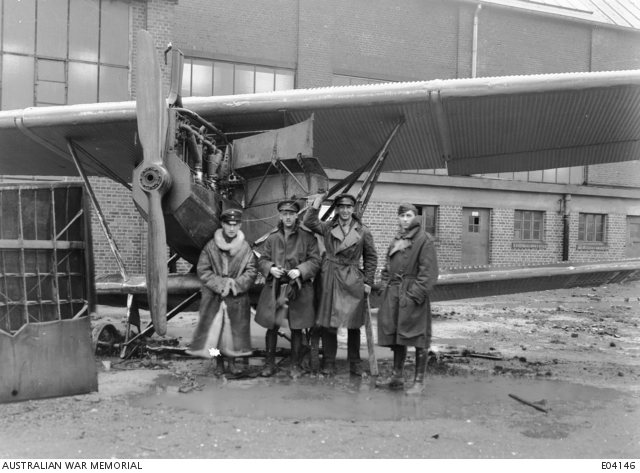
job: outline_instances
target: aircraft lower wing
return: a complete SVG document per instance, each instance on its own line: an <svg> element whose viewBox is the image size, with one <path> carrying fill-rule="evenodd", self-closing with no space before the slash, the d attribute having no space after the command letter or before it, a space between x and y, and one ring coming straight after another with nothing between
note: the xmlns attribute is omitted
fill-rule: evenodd
<svg viewBox="0 0 640 473"><path fill-rule="evenodd" d="M474 268L451 268L442 270L431 297L432 302L502 295L556 289L603 286L607 284L622 283L640 280L640 259L630 259L611 262L587 263L560 263L548 265L506 266L486 266ZM145 277L133 277L124 283L120 275L109 275L96 278L96 290L99 304L125 306L127 294L132 293L139 297L141 307L145 307L146 289ZM179 275L170 275L168 282L168 294L174 301L172 305L201 289L201 285L195 273ZM256 296L260 292L255 290ZM376 305L374 299L371 304Z"/></svg>
<svg viewBox="0 0 640 473"><path fill-rule="evenodd" d="M314 114L314 153L324 167L354 171L373 155L400 120L406 120L389 148L386 170L446 168L451 175L533 170L635 160L640 158L640 70L626 71L480 78L310 89L220 97L195 97L183 99L184 107L219 125L230 139L301 122ZM121 182L130 182L133 168L142 161L142 150L137 132L135 102L124 102L27 109L0 112L0 145L4 153L0 175L76 175L76 170L68 155L67 141L72 140L79 149L79 156L89 175L105 175Z"/></svg>

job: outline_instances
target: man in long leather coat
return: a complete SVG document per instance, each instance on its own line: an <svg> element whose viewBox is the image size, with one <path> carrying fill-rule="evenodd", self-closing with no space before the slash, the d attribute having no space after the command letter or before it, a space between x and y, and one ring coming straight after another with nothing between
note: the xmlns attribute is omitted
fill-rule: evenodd
<svg viewBox="0 0 640 473"><path fill-rule="evenodd" d="M431 238L422 228L420 219L416 217L417 209L412 204L401 204L398 210L399 232L392 241L388 249L385 268L382 273L382 284L384 291L378 314L378 345L392 348L394 355L393 375L385 379L379 379L375 385L382 387L404 387L404 366L408 345L416 348L416 368L414 386L408 390L406 394L421 394L424 390L424 382L428 351L431 340L431 315L429 295L438 278L438 267L435 246Z"/></svg>
<svg viewBox="0 0 640 473"><path fill-rule="evenodd" d="M334 374L337 348L337 328L346 326L348 335L348 356L351 374L362 375L360 364L360 328L364 323L364 316L367 305L366 297L374 280L377 263L377 254L371 232L354 213L356 200L351 194L340 194L336 199L337 215L330 222L320 222L319 212L324 196L317 197L312 207L308 209L304 221L305 226L323 237L326 251L322 264L317 321L322 328L321 334L324 354L323 361L323 374ZM364 270L359 269L361 257L363 261Z"/></svg>
<svg viewBox="0 0 640 473"><path fill-rule="evenodd" d="M197 267L197 273L203 285L199 321L188 351L192 355L208 358L213 357L208 350L216 346L210 346L209 336L213 321L220 308L222 301L226 304L231 326L234 351L251 353L250 320L250 299L247 292L256 279L257 273L254 254L240 229L241 225L242 211L237 209L227 209L221 215L221 228L214 233L214 238L206 244L200 256ZM228 369L231 374L238 375L243 371L235 366L235 358L231 357L228 360ZM221 355L217 357L216 374L222 374L224 370L223 359Z"/></svg>
<svg viewBox="0 0 640 473"><path fill-rule="evenodd" d="M311 328L315 325L314 294L312 279L320 269L320 255L316 238L309 230L299 225L298 218L299 206L296 201L286 200L279 203L280 221L277 228L269 235L260 251L261 255L258 262L258 268L265 277L266 282L261 294L257 308L255 321L267 330L266 337L267 363L260 375L268 377L276 373L275 359L278 331L284 318L287 318L291 334L291 366L290 377L296 378L301 376L300 361L303 334L301 330Z"/></svg>

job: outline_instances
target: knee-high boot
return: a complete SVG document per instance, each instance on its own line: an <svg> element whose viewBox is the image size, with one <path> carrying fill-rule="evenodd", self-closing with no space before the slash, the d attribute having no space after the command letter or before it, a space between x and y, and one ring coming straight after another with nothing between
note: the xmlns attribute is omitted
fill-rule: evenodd
<svg viewBox="0 0 640 473"><path fill-rule="evenodd" d="M300 367L300 359L302 344L302 339L303 335L302 330L297 330L291 329L291 362L290 377L295 379L300 377L302 375L302 371Z"/></svg>
<svg viewBox="0 0 640 473"><path fill-rule="evenodd" d="M407 353L407 346L396 345L393 347L394 355L394 363L392 375L383 379L378 379L376 382L376 386L380 387L399 388L404 387L404 365Z"/></svg>
<svg viewBox="0 0 640 473"><path fill-rule="evenodd" d="M273 375L277 372L277 368L275 362L275 354L277 343L278 331L278 327L273 329L268 329L265 336L266 357L265 362L265 366L260 375L263 377L269 377Z"/></svg>
<svg viewBox="0 0 640 473"><path fill-rule="evenodd" d="M428 350L423 348L416 347L416 362L415 377L413 386L405 392L408 395L419 395L423 393L425 388L425 383L426 369L428 357Z"/></svg>
<svg viewBox="0 0 640 473"><path fill-rule="evenodd" d="M326 328L322 328L321 336L323 348L323 364L322 373L326 375L331 375L335 374L336 370L337 338L337 333Z"/></svg>

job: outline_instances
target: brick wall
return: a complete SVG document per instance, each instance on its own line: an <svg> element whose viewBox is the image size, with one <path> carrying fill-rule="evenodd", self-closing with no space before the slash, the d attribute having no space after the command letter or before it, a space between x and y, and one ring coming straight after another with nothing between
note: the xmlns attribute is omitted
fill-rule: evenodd
<svg viewBox="0 0 640 473"><path fill-rule="evenodd" d="M143 274L145 270L146 242L146 223L137 210L134 204L129 191L120 184L106 178L90 177L90 183L106 219L107 224L121 254L126 269L129 274ZM119 273L119 269L95 211L91 205L92 218L91 223L93 240L95 268L97 275ZM69 178L69 180L80 180L80 178Z"/></svg>
<svg viewBox="0 0 640 473"><path fill-rule="evenodd" d="M570 261L582 262L585 261L600 261L622 259L626 257L626 215L610 214L606 215L605 228L606 233L605 240L605 245L578 249L581 242L578 242L578 232L579 212L572 212L570 216L571 227L570 234L570 252L569 257Z"/></svg>
<svg viewBox="0 0 640 473"><path fill-rule="evenodd" d="M544 240L545 246L530 248L513 248L514 238L514 223L515 209L498 209L491 210L490 263L502 265L547 264L561 261L562 255L563 224L561 215L556 212L544 212Z"/></svg>
<svg viewBox="0 0 640 473"><path fill-rule="evenodd" d="M478 77L514 75L540 74L589 71L591 42L590 26L493 8L483 7L480 14L478 37Z"/></svg>
<svg viewBox="0 0 640 473"><path fill-rule="evenodd" d="M175 22L174 43L177 47L249 58L261 58L267 60L295 62L297 54L298 6L297 0L271 0L267 2L258 0L181 0L175 8Z"/></svg>
<svg viewBox="0 0 640 473"><path fill-rule="evenodd" d="M629 70L640 69L640 32L629 32L599 27L594 27L592 31L592 62L591 71Z"/></svg>
<svg viewBox="0 0 640 473"><path fill-rule="evenodd" d="M368 73L393 74L403 77L412 77L418 80L456 78L457 56L458 6L453 2L413 0L401 2L392 2L381 0L351 0L347 2L336 2L333 57L334 68L362 71L364 76Z"/></svg>
<svg viewBox="0 0 640 473"><path fill-rule="evenodd" d="M334 2L330 0L299 0L298 27L297 52L297 88L305 88L326 87L331 85L333 69L332 60L332 50L337 46L334 42L334 36L336 32Z"/></svg>
<svg viewBox="0 0 640 473"><path fill-rule="evenodd" d="M632 161L620 163L615 163L589 166L587 172L587 184L592 185L612 185L628 187L640 187L640 160Z"/></svg>

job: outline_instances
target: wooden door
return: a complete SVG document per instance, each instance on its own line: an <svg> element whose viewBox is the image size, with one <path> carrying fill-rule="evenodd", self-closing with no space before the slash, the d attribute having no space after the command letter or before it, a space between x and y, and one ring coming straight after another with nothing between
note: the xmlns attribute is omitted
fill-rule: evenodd
<svg viewBox="0 0 640 473"><path fill-rule="evenodd" d="M640 216L627 216L627 231L626 252L626 256L630 258L640 258Z"/></svg>
<svg viewBox="0 0 640 473"><path fill-rule="evenodd" d="M462 266L476 266L489 264L489 241L490 213L490 209L467 208L463 208L462 213L462 230L461 263Z"/></svg>

